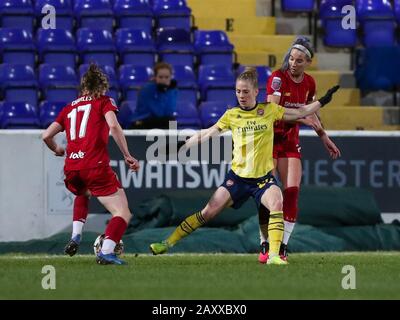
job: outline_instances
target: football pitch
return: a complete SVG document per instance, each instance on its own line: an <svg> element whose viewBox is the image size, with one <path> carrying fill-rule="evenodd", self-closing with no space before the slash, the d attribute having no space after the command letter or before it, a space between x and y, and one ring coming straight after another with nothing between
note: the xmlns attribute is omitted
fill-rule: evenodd
<svg viewBox="0 0 400 320"><path fill-rule="evenodd" d="M365 253L337 253L293 254L289 256L290 266L271 266L258 264L256 254L172 254L163 256L141 255L123 255L129 265L121 266L100 266L95 263L94 255L58 256L17 254L0 256L0 299L147 299L151 300L164 299L182 300L195 299L261 300L270 299L400 299L400 252L370 252ZM50 284L48 268L41 269L46 265L54 266L54 289L43 289L42 282ZM349 287L345 290L342 285Z"/></svg>

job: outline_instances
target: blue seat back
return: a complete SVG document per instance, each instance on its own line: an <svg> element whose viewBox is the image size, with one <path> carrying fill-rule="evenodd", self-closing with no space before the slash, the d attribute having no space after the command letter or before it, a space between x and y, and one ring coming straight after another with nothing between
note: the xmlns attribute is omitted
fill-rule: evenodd
<svg viewBox="0 0 400 320"><path fill-rule="evenodd" d="M118 116L118 120L123 128L128 129L135 119L135 114L137 102L136 100L126 100L121 103L119 110Z"/></svg>
<svg viewBox="0 0 400 320"><path fill-rule="evenodd" d="M205 101L200 104L199 109L203 128L208 128L215 124L222 115L223 115L227 108L226 104L224 102L214 101Z"/></svg>
<svg viewBox="0 0 400 320"><path fill-rule="evenodd" d="M400 85L400 76L398 70L400 70L400 63L398 58L400 55L400 48L395 46L393 47L372 47L359 50L357 52L355 75L358 87L362 90L391 90L396 86Z"/></svg>
<svg viewBox="0 0 400 320"><path fill-rule="evenodd" d="M191 66L183 65L178 65L174 66L174 79L176 79L178 83L178 87L181 88L197 88L197 83L196 76Z"/></svg>
<svg viewBox="0 0 400 320"><path fill-rule="evenodd" d="M117 24L119 28L132 28L133 26L138 29L143 30L150 33L152 30L154 22L153 19L153 12L150 4L148 0L115 0L114 7L114 13L117 19Z"/></svg>
<svg viewBox="0 0 400 320"><path fill-rule="evenodd" d="M41 87L45 88L52 87L68 87L72 86L74 87L78 85L78 79L74 69L69 66L59 65L45 64L41 64L39 68L39 80Z"/></svg>
<svg viewBox="0 0 400 320"><path fill-rule="evenodd" d="M394 19L394 13L391 4L388 0L358 0L356 2L356 6L357 18L362 22L368 19Z"/></svg>
<svg viewBox="0 0 400 320"><path fill-rule="evenodd" d="M315 2L314 0L281 0L281 7L282 11L287 12L310 12L314 10Z"/></svg>
<svg viewBox="0 0 400 320"><path fill-rule="evenodd" d="M199 84L202 89L206 89L212 87L227 88L231 88L235 86L235 77L231 69L224 66L206 65L199 67L199 81L198 79Z"/></svg>
<svg viewBox="0 0 400 320"><path fill-rule="evenodd" d="M63 108L63 107L67 105L67 102L57 102L43 101L40 105L39 111L39 115L40 123L42 128L46 128L53 122L54 122L60 112Z"/></svg>
<svg viewBox="0 0 400 320"><path fill-rule="evenodd" d="M119 69L120 79L120 83L121 87L126 88L141 86L151 79L150 78L153 76L153 71L150 67L131 65L122 65Z"/></svg>
<svg viewBox="0 0 400 320"><path fill-rule="evenodd" d="M1 23L2 27L9 28L18 28L26 30L32 33L33 32L34 18L34 13L32 4L32 0L2 0L0 3L0 9Z"/></svg>
<svg viewBox="0 0 400 320"><path fill-rule="evenodd" d="M3 111L0 118L0 127L5 129L20 128L26 129L33 128L40 128L40 124L37 112L35 107L29 103L21 102L4 102L2 107Z"/></svg>
<svg viewBox="0 0 400 320"><path fill-rule="evenodd" d="M22 62L33 67L34 67L36 60L36 52L31 33L27 31L22 29L8 28L0 28L0 54L2 54L2 63L13 63L18 64Z"/></svg>

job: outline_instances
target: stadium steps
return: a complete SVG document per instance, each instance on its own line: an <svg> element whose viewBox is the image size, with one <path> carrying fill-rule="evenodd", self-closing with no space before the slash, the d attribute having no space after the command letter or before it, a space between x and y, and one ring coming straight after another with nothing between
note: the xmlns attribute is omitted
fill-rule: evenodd
<svg viewBox="0 0 400 320"><path fill-rule="evenodd" d="M330 106L320 110L320 115L325 128L328 130L382 130L382 128L387 128L384 122L384 112L383 108L371 106L372 107L364 106L347 106L343 107L335 106Z"/></svg>
<svg viewBox="0 0 400 320"><path fill-rule="evenodd" d="M286 52L289 47L296 37L292 35L256 35L252 34L244 35L240 35L231 35L230 38L231 42L235 45L235 50L238 51L260 51L278 53Z"/></svg>
<svg viewBox="0 0 400 320"><path fill-rule="evenodd" d="M278 69L281 65L286 52L278 52L278 53L263 51L236 50L238 56L238 60L241 64L248 65L265 65L269 66L272 70ZM318 56L314 57L312 65L310 66L309 70L318 70Z"/></svg>
<svg viewBox="0 0 400 320"><path fill-rule="evenodd" d="M194 16L227 17L231 18L238 17L256 17L256 0L213 0L211 4L210 1L198 0L188 0L187 2L188 6L192 9L192 13Z"/></svg>
<svg viewBox="0 0 400 320"><path fill-rule="evenodd" d="M275 18L271 17L257 17L250 19L243 17L231 17L227 16L219 17L221 16L215 17L211 14L204 16L198 15L195 13L195 22L197 27L202 30L223 30L228 33L229 36L239 34L249 34L270 35L274 35L276 31L275 26ZM230 21L227 19L232 19Z"/></svg>
<svg viewBox="0 0 400 320"><path fill-rule="evenodd" d="M340 94L335 94L330 104L332 106L359 106L360 104L360 90L355 88L341 88L340 90ZM325 93L325 91L322 91L317 85L317 98Z"/></svg>

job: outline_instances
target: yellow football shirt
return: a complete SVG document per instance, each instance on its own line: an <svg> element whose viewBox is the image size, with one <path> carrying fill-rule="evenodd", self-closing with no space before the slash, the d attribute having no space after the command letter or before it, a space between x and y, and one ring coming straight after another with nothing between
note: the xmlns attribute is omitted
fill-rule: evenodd
<svg viewBox="0 0 400 320"><path fill-rule="evenodd" d="M218 120L217 125L223 131L228 130L232 130L232 138L234 146L232 164L231 168L236 175L245 178L258 178L264 176L273 169L273 149L274 127L274 122L282 119L285 111L283 107L273 103L264 104L259 102L254 108L247 110L237 107L227 110L222 117Z"/></svg>

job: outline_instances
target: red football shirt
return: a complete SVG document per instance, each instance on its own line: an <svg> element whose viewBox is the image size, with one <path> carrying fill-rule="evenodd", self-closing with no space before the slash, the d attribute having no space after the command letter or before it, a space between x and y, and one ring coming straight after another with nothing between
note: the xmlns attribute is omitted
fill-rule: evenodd
<svg viewBox="0 0 400 320"><path fill-rule="evenodd" d="M79 170L92 168L109 165L110 160L107 148L109 137L109 128L104 115L109 111L117 112L118 109L113 99L107 96L101 96L95 100L89 96L81 96L63 108L55 121L59 123L66 132L67 144L65 166L65 170Z"/></svg>
<svg viewBox="0 0 400 320"><path fill-rule="evenodd" d="M269 79L267 86L267 94L281 97L278 104L286 108L298 108L312 102L314 97L316 89L315 80L309 75L305 73L303 80L299 83L294 82L290 76L289 71L283 72L279 70L273 72ZM298 143L299 137L299 124L295 123L289 123L282 121L276 121L274 127L274 135L277 140L281 139L290 140Z"/></svg>

